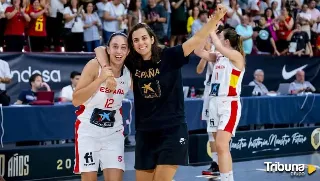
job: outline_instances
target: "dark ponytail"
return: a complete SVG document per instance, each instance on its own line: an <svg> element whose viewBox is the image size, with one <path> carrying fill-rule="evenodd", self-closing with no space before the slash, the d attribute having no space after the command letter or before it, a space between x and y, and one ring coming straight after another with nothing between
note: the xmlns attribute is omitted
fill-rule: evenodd
<svg viewBox="0 0 320 181"><path fill-rule="evenodd" d="M240 35L238 35L236 31L234 29L229 28L227 29L223 30L225 39L228 39L232 48L238 51L244 56L245 56L245 54L243 48L243 40Z"/></svg>

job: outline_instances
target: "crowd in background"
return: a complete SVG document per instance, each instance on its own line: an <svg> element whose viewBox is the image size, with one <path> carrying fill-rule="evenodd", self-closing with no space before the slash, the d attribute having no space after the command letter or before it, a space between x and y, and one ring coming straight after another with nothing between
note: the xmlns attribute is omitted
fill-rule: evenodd
<svg viewBox="0 0 320 181"><path fill-rule="evenodd" d="M78 52L83 51L92 52L95 47L106 44L111 34L118 31L128 32L137 23L146 23L153 29L161 43L167 46L172 46L180 44L195 33L207 20L208 16L214 13L218 3L222 3L229 9L222 23L225 27L234 28L243 39L243 46L246 54L265 54L286 55L291 54L312 56L319 53L320 45L320 21L319 2L314 0L114 0L110 1L106 0L97 1L93 0L14 0L1 0L0 7L0 46L2 51L13 52L30 51L34 52L51 51L57 51Z"/></svg>

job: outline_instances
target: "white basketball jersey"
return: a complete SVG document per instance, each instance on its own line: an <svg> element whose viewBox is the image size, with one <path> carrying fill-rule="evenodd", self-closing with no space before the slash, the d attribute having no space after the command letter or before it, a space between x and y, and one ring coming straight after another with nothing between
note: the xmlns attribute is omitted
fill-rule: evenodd
<svg viewBox="0 0 320 181"><path fill-rule="evenodd" d="M242 71L235 67L229 59L221 54L218 54L216 62L213 67L211 83L211 87L210 96L214 96L225 97L229 96L234 97L240 97L241 91L241 86L243 77L245 70Z"/></svg>
<svg viewBox="0 0 320 181"><path fill-rule="evenodd" d="M116 110L114 127L123 124L121 106L122 108L122 102L125 97L125 94L129 91L131 84L131 77L130 72L125 66L121 77L117 78L116 79L117 85L115 90L114 91L110 91L106 86L105 82L101 84L99 88L94 95L87 100L83 105L84 109L83 113L78 116L78 117L82 122L86 121L90 122L90 119L94 109L97 108L103 110ZM101 67L99 70L99 74L100 76ZM83 118L85 119L80 119Z"/></svg>
<svg viewBox="0 0 320 181"><path fill-rule="evenodd" d="M207 62L206 78L204 82L205 89L204 90L204 97L208 97L209 93L211 89L211 80L213 69L214 63L212 62Z"/></svg>

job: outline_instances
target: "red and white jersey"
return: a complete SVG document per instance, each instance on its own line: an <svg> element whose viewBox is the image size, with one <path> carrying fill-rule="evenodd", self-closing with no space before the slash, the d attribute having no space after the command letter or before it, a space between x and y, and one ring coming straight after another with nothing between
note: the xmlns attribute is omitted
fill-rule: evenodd
<svg viewBox="0 0 320 181"><path fill-rule="evenodd" d="M235 67L231 61L226 57L225 58L222 54L218 53L216 62L213 67L211 83L211 87L210 96L229 97L240 97L241 91L241 86L243 77L245 70L242 71Z"/></svg>
<svg viewBox="0 0 320 181"><path fill-rule="evenodd" d="M125 97L126 93L129 91L131 84L131 77L130 72L125 66L121 77L117 78L116 79L117 85L115 90L114 91L110 91L106 86L105 82L101 84L99 88L94 95L89 98L82 106L82 108L83 112L79 115L78 114L78 119L82 122L90 122L90 119L94 109L97 108L103 110L116 110L114 127L118 126L122 124L123 124L122 113L121 109L122 105L122 102ZM99 70L99 74L100 76L101 67Z"/></svg>

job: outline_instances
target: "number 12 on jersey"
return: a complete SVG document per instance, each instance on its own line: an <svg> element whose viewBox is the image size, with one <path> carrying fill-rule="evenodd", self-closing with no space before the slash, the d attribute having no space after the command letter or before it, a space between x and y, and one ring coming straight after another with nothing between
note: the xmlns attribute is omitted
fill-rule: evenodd
<svg viewBox="0 0 320 181"><path fill-rule="evenodd" d="M114 101L114 99L112 98L108 98L110 99L107 99L105 104L105 108L112 108Z"/></svg>

